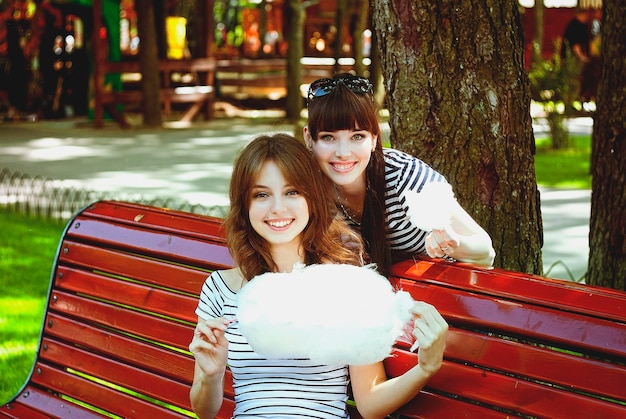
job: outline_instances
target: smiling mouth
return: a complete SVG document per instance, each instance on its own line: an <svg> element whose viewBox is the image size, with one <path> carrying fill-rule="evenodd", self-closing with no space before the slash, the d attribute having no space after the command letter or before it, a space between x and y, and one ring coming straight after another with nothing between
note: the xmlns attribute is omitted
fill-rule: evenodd
<svg viewBox="0 0 626 419"><path fill-rule="evenodd" d="M279 221L266 221L266 223L272 227L279 228L283 228L287 226L293 222L293 220L281 220Z"/></svg>
<svg viewBox="0 0 626 419"><path fill-rule="evenodd" d="M356 163L352 162L353 163L338 163L334 162L336 163L331 163L331 165L335 171L348 171L352 169L352 168L356 166Z"/></svg>

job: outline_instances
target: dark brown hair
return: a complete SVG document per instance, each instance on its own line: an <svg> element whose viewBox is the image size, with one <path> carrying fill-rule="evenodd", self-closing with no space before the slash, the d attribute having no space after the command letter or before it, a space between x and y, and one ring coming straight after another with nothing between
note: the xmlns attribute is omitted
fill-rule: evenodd
<svg viewBox="0 0 626 419"><path fill-rule="evenodd" d="M313 141L318 141L317 135L320 131L357 130L365 130L377 136L377 143L366 170L366 192L361 227L361 233L366 249L372 261L378 265L378 271L384 275L388 275L391 262L391 258L386 236L385 199L385 164L382 146L382 137L375 104L370 95L353 92L342 83L338 83L334 90L326 95L313 98L308 104L308 120L307 125ZM334 77L342 77L341 74Z"/></svg>
<svg viewBox="0 0 626 419"><path fill-rule="evenodd" d="M252 197L252 188L264 164L268 161L272 161L278 166L286 180L298 190L306 199L309 210L309 222L302 233L302 240L306 264L325 263L343 263L357 265L362 264L363 249L350 250L343 241L348 240L354 248L360 245L360 239L337 214L333 199L332 184L321 172L319 166L302 142L287 134L261 135L247 145L239 155L234 164L229 193L230 201L230 209L225 221L227 244L236 265L238 265L245 279L249 280L260 274L276 270L276 263L272 258L265 240L255 232L250 223L249 210Z"/></svg>

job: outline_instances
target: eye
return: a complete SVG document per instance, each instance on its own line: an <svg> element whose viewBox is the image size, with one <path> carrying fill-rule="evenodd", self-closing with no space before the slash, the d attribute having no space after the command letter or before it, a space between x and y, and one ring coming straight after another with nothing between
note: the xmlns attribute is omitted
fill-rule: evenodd
<svg viewBox="0 0 626 419"><path fill-rule="evenodd" d="M361 141L366 138L365 137L363 134L359 133L355 133L352 137L352 140L356 142Z"/></svg>
<svg viewBox="0 0 626 419"><path fill-rule="evenodd" d="M319 139L320 140L324 142L330 142L334 141L334 137L332 135L328 135L329 134L325 135L321 135Z"/></svg>
<svg viewBox="0 0 626 419"><path fill-rule="evenodd" d="M264 192L257 192L253 194L253 199L261 199L266 198L270 195L268 193Z"/></svg>
<svg viewBox="0 0 626 419"><path fill-rule="evenodd" d="M296 196L300 195L299 191L294 189L293 189L286 191L286 195L291 196Z"/></svg>

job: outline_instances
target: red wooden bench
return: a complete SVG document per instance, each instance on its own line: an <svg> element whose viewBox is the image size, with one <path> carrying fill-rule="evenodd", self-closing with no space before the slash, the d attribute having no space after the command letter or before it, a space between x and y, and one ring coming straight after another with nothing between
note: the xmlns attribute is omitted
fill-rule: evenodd
<svg viewBox="0 0 626 419"><path fill-rule="evenodd" d="M202 283L212 270L229 267L232 263L224 242L220 219L148 206L108 201L95 203L76 215L69 223L60 244L53 272L37 358L31 375L17 396L0 408L0 417L21 418L90 418L113 417L142 418L182 418L191 416L189 394L194 361L187 349L196 319L194 312ZM532 418L626 418L626 293L495 269L483 269L435 260L404 261L394 266L391 282L438 307L451 325L442 369L414 400L399 410L394 417L405 418ZM407 344L399 342L393 356L385 360L389 375L397 375L416 362L415 354L407 352ZM229 383L219 418L229 418L233 408L233 392Z"/></svg>

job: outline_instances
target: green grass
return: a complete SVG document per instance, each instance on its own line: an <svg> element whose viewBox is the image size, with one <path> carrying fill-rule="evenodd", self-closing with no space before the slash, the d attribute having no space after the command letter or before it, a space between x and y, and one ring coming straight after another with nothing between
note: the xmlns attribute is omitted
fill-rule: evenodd
<svg viewBox="0 0 626 419"><path fill-rule="evenodd" d="M535 157L535 166L537 183L542 186L561 188L586 189L591 189L591 184L592 178L590 172L591 150L591 143L590 136L570 136L570 147L562 150L554 150L550 148L550 138L536 138L537 151Z"/></svg>
<svg viewBox="0 0 626 419"><path fill-rule="evenodd" d="M537 183L541 186L560 188L585 189L591 189L590 158L591 160L591 138L588 136L569 136L570 147L562 150L553 150L550 146L550 137L539 137L535 139L536 146L535 165ZM389 141L382 145L390 148Z"/></svg>
<svg viewBox="0 0 626 419"><path fill-rule="evenodd" d="M40 331L51 269L59 239L62 233L65 223L39 219L11 212L4 208L0 208L0 223L2 230L0 237L0 282L1 286L0 303L0 403L6 402L19 390L29 374L33 364Z"/></svg>

